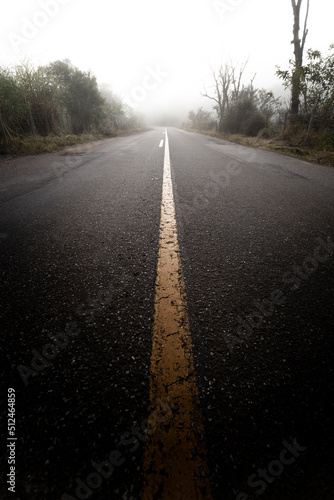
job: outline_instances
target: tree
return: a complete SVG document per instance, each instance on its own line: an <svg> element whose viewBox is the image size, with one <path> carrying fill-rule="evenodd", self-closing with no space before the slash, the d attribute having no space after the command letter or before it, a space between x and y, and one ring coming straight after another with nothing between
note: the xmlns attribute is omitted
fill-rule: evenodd
<svg viewBox="0 0 334 500"><path fill-rule="evenodd" d="M72 130L76 135L90 129L94 125L96 129L103 115L103 110L104 100L99 91L95 76L88 72L83 72L77 68L73 67L69 61L57 61L51 64L48 68L48 72L57 80L59 88L63 89L64 95L64 110L70 121Z"/></svg>
<svg viewBox="0 0 334 500"><path fill-rule="evenodd" d="M24 132L24 125L27 120L27 110L24 98L15 78L13 72L1 67L0 70L0 138L6 140L11 138L11 137Z"/></svg>
<svg viewBox="0 0 334 500"><path fill-rule="evenodd" d="M324 58L319 50L307 50L307 63L300 67L299 74L299 110L306 119L309 119L313 110L323 113L326 108L332 114L334 96L334 45L330 45L331 52ZM285 89L292 89L293 85L293 76L296 70L294 62L290 61L290 69L283 71L279 69L277 71L278 76L283 80Z"/></svg>
<svg viewBox="0 0 334 500"><path fill-rule="evenodd" d="M88 72L82 72L71 64L69 60L54 62L48 65L35 68L27 62L10 69L0 67L0 142L7 142L16 136L36 134L44 136L53 133L71 132L77 134L94 129L111 134L115 128L122 128L143 126L143 120L124 104L112 92L105 88L99 89L95 76Z"/></svg>
<svg viewBox="0 0 334 500"><path fill-rule="evenodd" d="M61 122L58 103L59 103L60 93L56 81L48 75L47 71L42 67L34 68L27 62L10 70L0 68L0 121L1 135L6 139L16 135L33 134L47 135L51 132L55 132L59 131Z"/></svg>
<svg viewBox="0 0 334 500"><path fill-rule="evenodd" d="M282 102L280 97L276 98L273 92L262 88L263 89L257 89L254 97L254 101L258 110L262 115L266 117L267 121L273 118L278 119L282 111Z"/></svg>
<svg viewBox="0 0 334 500"><path fill-rule="evenodd" d="M241 97L229 107L225 117L223 126L225 132L232 134L241 134L249 136L256 136L261 129L265 128L266 120L257 108L254 99L246 95Z"/></svg>
<svg viewBox="0 0 334 500"><path fill-rule="evenodd" d="M299 112L299 119L300 123L307 131L303 141L308 141L311 137L311 133L313 129L317 132L321 132L323 143L323 147L334 143L333 135L334 121L334 45L330 45L330 50L327 56L323 56L320 51L308 49L307 54L307 61L300 69L300 78L299 89L300 93ZM293 75L295 71L295 63L290 60L290 69L283 71L279 69L277 71L278 76L283 79L285 88L291 89L293 84Z"/></svg>
<svg viewBox="0 0 334 500"><path fill-rule="evenodd" d="M197 110L196 114L195 111L190 111L188 115L189 120L193 121L192 122L192 128L194 128L200 130L204 130L209 129L212 124L211 113L207 111L204 110L202 106Z"/></svg>
<svg viewBox="0 0 334 500"><path fill-rule="evenodd" d="M306 38L308 33L307 24L309 12L309 0L307 0L307 7L302 38L300 40L300 16L302 0L291 0L293 11L294 20L293 31L293 39L291 43L294 45L295 65L292 77L291 114L291 122L295 121L298 115L299 111L301 87L300 85L301 81L303 61L303 56Z"/></svg>
<svg viewBox="0 0 334 500"><path fill-rule="evenodd" d="M218 125L219 131L223 131L224 116L230 105L231 100L237 100L241 89L241 83L243 74L248 63L248 59L245 63L241 64L240 68L234 65L230 62L220 66L217 71L212 69L212 76L214 81L213 90L213 95L209 95L206 89L202 96L211 99L216 103L214 107L218 117Z"/></svg>
<svg viewBox="0 0 334 500"><path fill-rule="evenodd" d="M114 94L109 85L105 84L99 87L100 93L104 100L104 104L103 109L104 113L103 120L103 125L115 128L120 128L121 121L124 121L125 113L124 106L119 97Z"/></svg>
<svg viewBox="0 0 334 500"><path fill-rule="evenodd" d="M302 108L305 114L309 117L313 112L321 113L323 118L332 116L334 104L334 45L329 46L332 52L325 57L318 50L307 50L308 64L303 66L302 77L301 82Z"/></svg>

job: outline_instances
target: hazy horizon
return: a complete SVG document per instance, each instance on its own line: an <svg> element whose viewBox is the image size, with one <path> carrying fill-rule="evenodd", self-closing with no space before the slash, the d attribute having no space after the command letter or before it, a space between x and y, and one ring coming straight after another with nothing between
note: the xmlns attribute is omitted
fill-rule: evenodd
<svg viewBox="0 0 334 500"><path fill-rule="evenodd" d="M186 118L189 110L202 106L209 111L213 103L200 96L205 86L210 87L211 68L229 60L236 64L245 62L249 58L244 80L246 85L255 74L254 87L270 89L277 95L283 95L282 83L275 74L277 64L285 69L293 55L292 36L293 16L290 0L274 0L270 3L265 0L196 0L171 0L168 4L154 0L143 0L140 4L132 0L125 2L96 0L92 6L91 2L75 0L18 0L4 6L1 22L2 44L1 66L14 65L27 58L36 66L46 64L55 60L69 59L73 65L84 71L92 71L100 85L107 85L136 111L145 115L149 122L160 116ZM309 48L327 51L331 42L334 7L324 0L318 0L317 5L310 0L309 31L305 51Z"/></svg>

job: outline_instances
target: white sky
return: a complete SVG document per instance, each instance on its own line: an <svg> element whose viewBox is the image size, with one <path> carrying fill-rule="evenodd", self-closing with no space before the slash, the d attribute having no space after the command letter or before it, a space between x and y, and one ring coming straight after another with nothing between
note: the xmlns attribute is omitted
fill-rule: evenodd
<svg viewBox="0 0 334 500"><path fill-rule="evenodd" d="M210 64L214 66L223 61L230 59L234 62L243 62L250 56L247 73L248 81L256 73L255 85L280 92L281 84L275 75L275 66L287 67L289 59L293 57L292 34L293 21L291 0L160 0L16 0L4 2L1 9L0 29L1 43L0 65L16 64L26 56L35 65L67 58L80 69L93 71L100 83L110 84L112 89L121 96L130 96L130 101L136 105L136 110L155 109L167 112L175 109L186 113L191 109L201 105L210 106L210 101L200 97L204 81L210 82ZM333 0L311 0L307 48L319 49L325 53L334 40L333 32L334 4ZM156 79L150 75L155 69L162 75Z"/></svg>

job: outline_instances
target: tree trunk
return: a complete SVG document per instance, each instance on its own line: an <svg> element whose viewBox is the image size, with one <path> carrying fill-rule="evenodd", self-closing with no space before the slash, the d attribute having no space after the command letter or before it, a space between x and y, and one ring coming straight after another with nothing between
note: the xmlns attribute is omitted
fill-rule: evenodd
<svg viewBox="0 0 334 500"><path fill-rule="evenodd" d="M222 132L223 130L223 120L224 116L221 112L220 114L219 121L219 132Z"/></svg>
<svg viewBox="0 0 334 500"><path fill-rule="evenodd" d="M301 76L303 61L303 55L305 43L308 32L307 25L309 10L309 0L307 0L307 10L305 20L303 35L301 40L299 36L300 28L300 13L302 0L295 0L291 0L294 18L293 34L293 38L295 61L295 69L292 78L291 112L291 120L292 122L296 121L299 112L301 84Z"/></svg>

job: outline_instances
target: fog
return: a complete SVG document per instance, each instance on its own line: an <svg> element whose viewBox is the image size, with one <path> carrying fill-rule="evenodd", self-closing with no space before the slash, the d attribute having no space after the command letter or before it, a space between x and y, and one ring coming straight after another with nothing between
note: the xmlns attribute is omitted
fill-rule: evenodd
<svg viewBox="0 0 334 500"><path fill-rule="evenodd" d="M200 96L205 87L210 87L211 68L229 60L239 63L249 60L244 79L246 85L255 74L254 86L273 90L277 96L282 94L282 84L275 75L276 65L286 68L293 55L293 48L291 44L293 18L290 0L172 0L165 2L159 0L130 0L124 1L94 0L18 0L2 5L1 28L1 53L0 64L5 66L17 64L28 59L35 65L45 64L58 59L68 59L83 71L92 70L100 84L107 85L137 112L143 114L150 123L176 124L186 119L189 110L201 107L212 110L212 102ZM308 37L306 47L326 51L333 42L332 35L333 3L328 0L311 0Z"/></svg>

